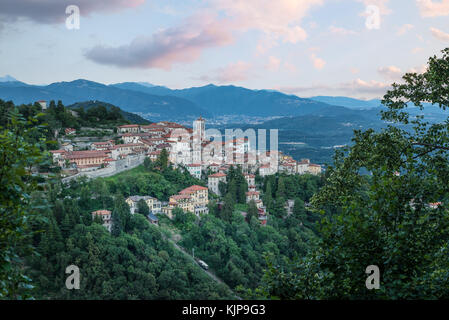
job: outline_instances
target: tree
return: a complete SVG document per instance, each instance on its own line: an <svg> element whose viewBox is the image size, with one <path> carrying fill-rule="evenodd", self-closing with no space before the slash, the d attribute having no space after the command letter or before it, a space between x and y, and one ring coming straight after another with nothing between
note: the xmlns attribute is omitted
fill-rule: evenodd
<svg viewBox="0 0 449 320"><path fill-rule="evenodd" d="M154 165L152 160L148 157L147 156L144 160L144 164L143 162L144 168L148 171L154 170L153 169Z"/></svg>
<svg viewBox="0 0 449 320"><path fill-rule="evenodd" d="M45 158L41 151L44 146L43 141L33 142L28 138L34 135L37 129L36 127L29 128L26 122L15 109L8 114L8 124L4 127L0 127L0 250L0 299L5 298L15 299L28 297L28 293L22 290L31 288L30 280L24 273L22 258L26 255L32 254L34 250L29 241L33 234L30 226L35 216L36 211L31 202L31 194L38 189L37 181L31 176L31 169L43 162ZM29 124L33 125L38 119L34 118L29 120Z"/></svg>
<svg viewBox="0 0 449 320"><path fill-rule="evenodd" d="M222 219L228 222L230 222L232 218L232 215L234 210L234 206L235 202L234 199L230 193L229 193L225 196L224 201L224 205L221 214Z"/></svg>
<svg viewBox="0 0 449 320"><path fill-rule="evenodd" d="M284 181L284 179L281 175L281 177L279 177L278 181L276 194L276 198L286 198L286 189Z"/></svg>
<svg viewBox="0 0 449 320"><path fill-rule="evenodd" d="M294 202L293 211L293 213L294 217L304 223L305 222L307 218L306 211L304 203L300 198L296 198Z"/></svg>
<svg viewBox="0 0 449 320"><path fill-rule="evenodd" d="M263 201L265 205L268 209L271 209L272 207L273 202L272 197L272 188L271 181L267 179L266 190L263 197Z"/></svg>
<svg viewBox="0 0 449 320"><path fill-rule="evenodd" d="M123 223L122 223L120 214L118 210L114 209L112 212L111 216L112 224L111 230L111 234L116 237L120 236L120 235L123 230ZM103 222L97 220L94 222Z"/></svg>
<svg viewBox="0 0 449 320"><path fill-rule="evenodd" d="M164 147L159 155L156 161L156 166L157 166L163 170L167 168L169 160L168 156L169 156L167 151Z"/></svg>
<svg viewBox="0 0 449 320"><path fill-rule="evenodd" d="M140 199L137 204L137 212L145 216L146 217L149 213L150 211L148 206L144 199Z"/></svg>
<svg viewBox="0 0 449 320"><path fill-rule="evenodd" d="M117 230L122 230L126 232L130 226L131 216L129 207L124 198L122 194L118 193L115 196L114 203L114 207L112 213L112 221L114 226L114 220L118 221L117 222Z"/></svg>
<svg viewBox="0 0 449 320"><path fill-rule="evenodd" d="M248 205L248 207L246 219L247 222L250 222L252 217L258 218L258 210L256 204L254 200L251 200Z"/></svg>
<svg viewBox="0 0 449 320"><path fill-rule="evenodd" d="M336 152L334 165L328 168L326 185L312 199L313 210L323 213L332 212L323 219L320 228L322 238L318 245L319 249L313 252L303 261L295 261L290 268L294 271L284 273L272 268L266 278L269 295L278 292L281 287L292 289L284 297L340 298L371 299L444 299L449 298L449 261L446 256L449 245L449 154L449 135L447 121L439 123L427 121L424 115L414 116L406 111L411 105L425 111L432 104L444 110L449 106L449 49L445 49L441 58L433 57L429 59L427 71L422 74L410 73L404 74L402 84L393 84L392 89L386 93L382 101L387 110L382 112L382 119L391 123L378 133L371 129L354 132L353 145L344 151ZM380 269L382 282L379 290L368 290L365 285L365 268L370 265L377 265Z"/></svg>
<svg viewBox="0 0 449 320"><path fill-rule="evenodd" d="M227 190L227 184L224 182L223 181L219 181L218 188L219 191L222 196L226 194Z"/></svg>

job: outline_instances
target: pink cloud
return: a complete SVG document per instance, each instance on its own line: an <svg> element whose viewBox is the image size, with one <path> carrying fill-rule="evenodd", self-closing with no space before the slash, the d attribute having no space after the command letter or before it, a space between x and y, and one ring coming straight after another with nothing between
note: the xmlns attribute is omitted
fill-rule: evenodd
<svg viewBox="0 0 449 320"><path fill-rule="evenodd" d="M400 36L405 34L410 30L414 28L414 26L410 24L406 24L402 26L401 26L398 30L396 34Z"/></svg>
<svg viewBox="0 0 449 320"><path fill-rule="evenodd" d="M378 73L382 75L385 78L391 80L397 80L401 79L403 73L402 73L401 69L395 66L388 66L386 67L381 67L378 69Z"/></svg>
<svg viewBox="0 0 449 320"><path fill-rule="evenodd" d="M94 62L122 67L162 68L167 70L171 68L174 63L180 63L191 62L199 58L204 49L226 45L231 43L235 34L252 30L259 30L266 36L264 41L259 43L258 49L260 53L276 45L279 41L293 43L305 40L307 35L300 25L300 21L313 6L321 5L325 0L280 0L276 1L268 0L211 0L209 7L194 15L176 27L161 31L149 36L136 38L131 43L117 47L97 46L91 49L86 53L86 57ZM320 66L320 58L315 64Z"/></svg>
<svg viewBox="0 0 449 320"><path fill-rule="evenodd" d="M312 7L323 4L324 0L279 0L275 1L269 0L236 0L232 1L226 0L214 0L212 3L214 8L224 13L231 20L231 29L243 31L253 29L261 31L269 37L280 40L284 42L296 43L300 41L304 41L307 37L307 32L298 24Z"/></svg>
<svg viewBox="0 0 449 320"><path fill-rule="evenodd" d="M324 60L318 57L317 57L315 53L313 53L310 55L311 61L312 59L313 65L314 67L319 70L323 69L326 63Z"/></svg>
<svg viewBox="0 0 449 320"><path fill-rule="evenodd" d="M441 0L437 2L430 0L416 0L418 7L420 10L421 15L424 17L432 17L445 16L449 15L449 0Z"/></svg>
<svg viewBox="0 0 449 320"><path fill-rule="evenodd" d="M139 37L133 40L130 44L117 47L113 47L97 46L89 50L85 55L89 59L100 64L113 65L120 67L143 68L158 68L170 70L175 63L181 63L192 62L199 58L203 50L207 48L221 46L228 44L232 42L232 35L225 29L221 28L219 24L213 21L212 17L207 18L203 16L200 24L194 24L194 22L174 28L166 29L146 37Z"/></svg>
<svg viewBox="0 0 449 320"><path fill-rule="evenodd" d="M438 39L444 41L449 41L449 34L440 30L436 28L431 27L430 30L431 31L433 36Z"/></svg>

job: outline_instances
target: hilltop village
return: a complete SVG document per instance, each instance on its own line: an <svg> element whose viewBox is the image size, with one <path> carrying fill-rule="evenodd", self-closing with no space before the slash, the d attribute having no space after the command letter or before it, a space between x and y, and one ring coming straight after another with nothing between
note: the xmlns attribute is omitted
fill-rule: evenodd
<svg viewBox="0 0 449 320"><path fill-rule="evenodd" d="M146 195L133 195L126 199L132 214L136 211L139 201L144 201L149 209L148 219L155 225L158 221L157 214L163 214L173 220L173 209L178 208L185 212L191 212L198 216L208 213L209 191L218 197L222 196L220 184L227 184L227 175L231 166L239 166L243 173L248 187L246 191L246 202L256 206L260 223L265 226L269 214L256 187L255 174L262 177L280 172L290 175L314 174L319 175L322 169L320 165L311 163L307 158L297 162L291 157L275 150L259 152L251 144L248 137L236 137L230 140L220 141L206 138L205 120L201 117L193 122L193 129L176 123L163 121L146 125L130 124L117 126L113 138L101 141L81 142L69 138L76 136L76 129L66 127L64 139L60 139L60 149L50 151L55 165L59 166L66 182L83 175L92 178L110 176L142 164L145 160L155 162L162 157L175 168L188 171L193 177L207 181L207 186L193 185L171 196L167 203ZM92 213L92 217L100 217L109 231L112 226L111 212L107 210L98 210ZM247 212L241 212L245 216ZM287 207L292 205L287 203Z"/></svg>

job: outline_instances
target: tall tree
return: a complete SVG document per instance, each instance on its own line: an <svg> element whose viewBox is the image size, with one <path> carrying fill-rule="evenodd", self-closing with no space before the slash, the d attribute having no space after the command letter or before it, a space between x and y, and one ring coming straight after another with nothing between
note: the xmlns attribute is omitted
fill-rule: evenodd
<svg viewBox="0 0 449 320"><path fill-rule="evenodd" d="M9 113L6 127L0 127L0 249L0 299L5 298L17 299L27 297L28 293L21 293L20 288L30 288L29 278L25 276L22 259L24 255L30 254L34 251L29 241L33 234L30 228L30 224L36 211L31 202L31 193L38 189L37 181L31 176L31 169L38 166L44 159L41 149L45 146L40 142L30 142L29 136L33 135L37 128L29 128L26 122L15 109ZM32 123L37 122L36 118L28 120Z"/></svg>
<svg viewBox="0 0 449 320"><path fill-rule="evenodd" d="M329 168L326 184L312 200L312 208L323 213L330 207L333 214L323 219L320 229L322 239L318 245L320 249L310 254L305 260L294 263L291 272L284 274L270 267L267 276L268 292L289 292L284 297L304 298L407 299L441 299L449 297L449 260L446 255L449 244L449 153L449 135L448 118L443 122L426 121L425 115L414 116L407 112L408 107L415 106L422 110L438 107L444 110L449 106L449 49L445 49L441 58L435 56L429 59L427 71L421 74L411 73L404 75L402 84L395 83L381 101L388 109L382 112L382 119L390 123L387 128L377 132L370 130L354 132L353 145L344 152L336 152L334 166ZM366 277L365 270L370 265L379 266L381 282L379 290L368 290L365 284ZM362 175L367 171L371 175Z"/></svg>
<svg viewBox="0 0 449 320"><path fill-rule="evenodd" d="M230 193L229 193L225 196L224 201L224 205L222 209L221 215L223 220L230 222L232 218L232 215L234 210L234 206L235 202L234 199Z"/></svg>
<svg viewBox="0 0 449 320"><path fill-rule="evenodd" d="M249 222L251 221L252 217L258 218L258 210L256 204L254 200L251 200L248 204L248 208L247 212L246 221Z"/></svg>
<svg viewBox="0 0 449 320"><path fill-rule="evenodd" d="M147 216L148 215L150 211L148 206L145 200L141 199L140 199L137 204L137 212L145 216Z"/></svg>

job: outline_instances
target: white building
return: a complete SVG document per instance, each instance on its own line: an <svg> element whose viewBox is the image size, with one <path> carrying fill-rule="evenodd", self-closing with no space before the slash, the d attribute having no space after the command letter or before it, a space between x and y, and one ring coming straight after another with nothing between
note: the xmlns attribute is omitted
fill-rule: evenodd
<svg viewBox="0 0 449 320"><path fill-rule="evenodd" d="M46 110L47 108L47 102L44 100L40 100L36 102L41 106L42 110Z"/></svg>
<svg viewBox="0 0 449 320"><path fill-rule="evenodd" d="M110 232L111 232L112 226L112 218L111 211L107 210L98 210L91 213L92 215L92 219L93 219L97 216L99 216L103 221L103 226Z"/></svg>
<svg viewBox="0 0 449 320"><path fill-rule="evenodd" d="M226 183L226 174L219 172L208 176L208 188L214 193L218 195L221 195L219 188L220 181L221 182Z"/></svg>
<svg viewBox="0 0 449 320"><path fill-rule="evenodd" d="M201 164L189 164L185 166L187 167L186 168L191 175L198 179L201 179Z"/></svg>
<svg viewBox="0 0 449 320"><path fill-rule="evenodd" d="M308 159L303 159L299 162L297 162L297 166L296 171L297 174L303 174L307 173L309 164L310 164L310 160Z"/></svg>

